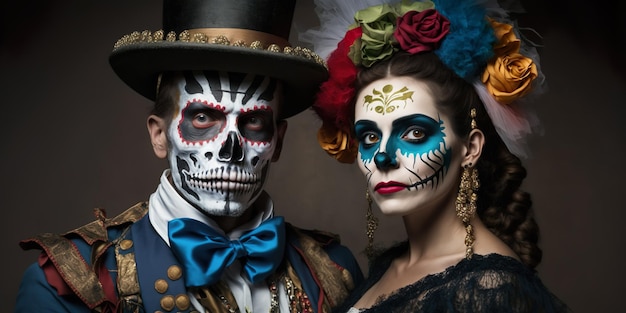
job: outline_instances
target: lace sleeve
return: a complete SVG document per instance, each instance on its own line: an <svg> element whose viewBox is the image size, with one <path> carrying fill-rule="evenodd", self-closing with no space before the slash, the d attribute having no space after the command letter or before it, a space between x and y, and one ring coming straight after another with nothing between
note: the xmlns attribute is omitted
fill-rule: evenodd
<svg viewBox="0 0 626 313"><path fill-rule="evenodd" d="M570 312L566 305L549 291L534 273L528 273L525 269L503 268L496 268L469 272L463 277L457 280L450 280L447 284L441 285L435 293L439 293L439 296L431 297L431 301L424 301L425 311L431 311L427 308L431 306L438 306L436 298L443 297L451 305L455 307L454 312L513 312L517 313L526 312Z"/></svg>
<svg viewBox="0 0 626 313"><path fill-rule="evenodd" d="M517 313L571 313L570 309L543 284L536 272L527 267L520 262L512 258L496 254L484 255L476 255L470 260L464 260L440 273L430 275L410 285L404 287L384 297L372 307L363 311L368 313L413 312L471 313L480 312ZM378 264L371 269L372 274L368 279L367 283L357 288L349 301L336 312L344 312L374 283L378 280L387 267L389 262L383 262Z"/></svg>

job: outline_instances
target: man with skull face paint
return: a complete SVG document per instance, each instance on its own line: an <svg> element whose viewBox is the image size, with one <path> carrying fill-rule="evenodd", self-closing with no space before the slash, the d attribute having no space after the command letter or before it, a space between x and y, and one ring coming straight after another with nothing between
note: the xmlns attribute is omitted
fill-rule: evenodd
<svg viewBox="0 0 626 313"><path fill-rule="evenodd" d="M117 42L110 57L110 64L121 79L140 94L156 102L146 123L156 157L168 159L170 167L163 172L158 188L146 202L141 202L115 217L107 218L101 210L96 213L98 220L62 235L44 234L22 241L22 248L43 250L38 262L27 269L18 294L16 312L253 312L327 312L340 303L363 277L355 258L332 234L297 228L274 214L272 199L263 189L271 163L278 160L287 126L285 119L309 108L319 84L328 76L322 60L310 50L290 47L287 41L294 7L294 0L267 0L242 3L230 0L184 1L164 0L164 31L136 33L125 36Z"/></svg>
<svg viewBox="0 0 626 313"><path fill-rule="evenodd" d="M150 117L148 124L157 156L162 157L168 156L172 170L172 179L178 191L186 200L200 211L207 215L236 217L242 215L261 194L271 162L277 160L280 153L280 146L286 127L286 121L278 121L278 116L281 87L280 82L270 77L220 72L186 72L175 74L171 81L176 99L172 99L178 109L169 125L165 119L155 115Z"/></svg>

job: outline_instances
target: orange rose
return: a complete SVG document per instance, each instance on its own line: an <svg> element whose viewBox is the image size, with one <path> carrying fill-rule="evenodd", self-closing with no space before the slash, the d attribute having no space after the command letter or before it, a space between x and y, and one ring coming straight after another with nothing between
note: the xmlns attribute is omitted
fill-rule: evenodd
<svg viewBox="0 0 626 313"><path fill-rule="evenodd" d="M531 90L532 81L537 77L538 73L536 66L533 62L533 60L518 53L497 57L492 60L487 66L482 77L482 81L486 86L487 90L494 96L496 100L502 104L508 104L525 95Z"/></svg>
<svg viewBox="0 0 626 313"><path fill-rule="evenodd" d="M500 104L508 104L525 95L531 90L532 81L536 78L538 74L536 66L532 59L524 56L519 53L521 43L513 31L513 26L509 24L496 22L495 20L489 19L494 31L497 41L494 45L494 56L487 65L482 77L482 81L488 90Z"/></svg>
<svg viewBox="0 0 626 313"><path fill-rule="evenodd" d="M349 134L333 126L324 123L318 132L318 141L323 150L324 150L332 157L343 163L353 163L357 153L355 145L351 143L351 139Z"/></svg>
<svg viewBox="0 0 626 313"><path fill-rule="evenodd" d="M494 53L496 57L519 52L520 46L520 40L518 39L513 31L513 26L509 24L501 23L497 22L493 19L489 19L492 27L493 27L495 36L499 41L494 45Z"/></svg>

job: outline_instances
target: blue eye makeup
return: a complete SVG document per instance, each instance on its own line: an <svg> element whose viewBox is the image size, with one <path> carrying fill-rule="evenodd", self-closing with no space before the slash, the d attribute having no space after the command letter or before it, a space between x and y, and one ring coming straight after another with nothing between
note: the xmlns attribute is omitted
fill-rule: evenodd
<svg viewBox="0 0 626 313"><path fill-rule="evenodd" d="M419 114L414 114L397 119L392 124L392 132L386 148L387 151L395 151L400 150L401 154L407 157L411 155L415 157L440 149L441 144L444 140L445 135L443 131L442 121L437 121L425 115Z"/></svg>
<svg viewBox="0 0 626 313"><path fill-rule="evenodd" d="M448 158L449 150L441 151L445 145L442 145L445 136L443 122L435 120L423 114L413 114L396 119L392 124L392 130L384 150L394 159L398 149L403 156L417 158L422 155L434 153ZM355 125L355 130L357 138L359 142L359 150L363 162L366 163L372 161L376 153L381 150L380 145L383 134L375 122L368 120L360 120Z"/></svg>
<svg viewBox="0 0 626 313"><path fill-rule="evenodd" d="M368 162L372 160L375 153L379 150L380 141L382 137L382 134L375 122L368 120L361 120L355 123L355 131L356 137L359 143L359 151L364 162Z"/></svg>

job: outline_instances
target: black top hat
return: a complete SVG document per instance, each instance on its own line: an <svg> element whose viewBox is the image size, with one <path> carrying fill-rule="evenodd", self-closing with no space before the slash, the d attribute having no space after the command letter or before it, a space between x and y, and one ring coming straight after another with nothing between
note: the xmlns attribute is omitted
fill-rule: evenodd
<svg viewBox="0 0 626 313"><path fill-rule="evenodd" d="M166 71L197 70L214 70L258 74L273 77L282 81L285 87L285 102L281 109L280 118L286 118L292 116L311 106L319 85L326 80L328 75L324 60L309 49L290 46L288 39L296 0L163 0L163 30L136 32L122 37L116 44L109 58L112 68L123 81L138 93L151 100L155 99L159 74Z"/></svg>

